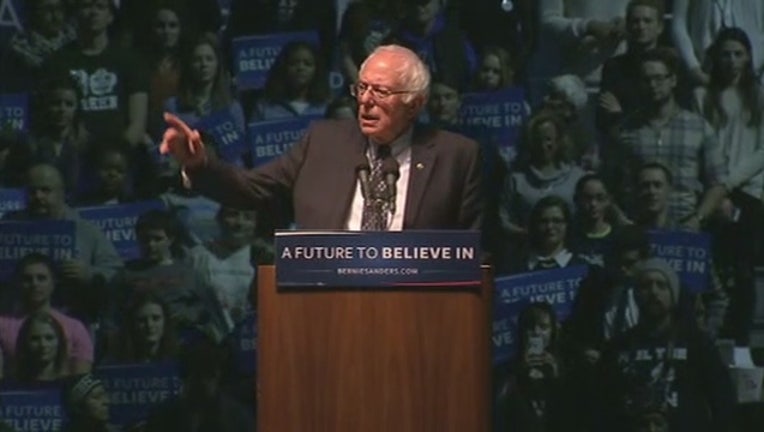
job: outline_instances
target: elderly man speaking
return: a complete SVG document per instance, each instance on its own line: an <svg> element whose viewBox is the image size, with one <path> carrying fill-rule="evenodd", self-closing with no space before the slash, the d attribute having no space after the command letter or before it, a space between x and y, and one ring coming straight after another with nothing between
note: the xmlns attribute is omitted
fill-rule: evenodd
<svg viewBox="0 0 764 432"><path fill-rule="evenodd" d="M376 49L361 66L358 81L349 88L359 104L357 120L331 120L314 122L303 138L287 152L273 161L251 170L230 166L209 156L198 132L170 114L164 114L168 125L160 151L172 155L183 166L184 180L196 190L225 205L239 208L265 210L275 198L291 197L297 228L305 229L392 230L415 229L481 229L483 210L480 149L477 143L459 135L418 125L416 121L427 100L430 77L428 69L414 52L397 45L385 45Z"/></svg>

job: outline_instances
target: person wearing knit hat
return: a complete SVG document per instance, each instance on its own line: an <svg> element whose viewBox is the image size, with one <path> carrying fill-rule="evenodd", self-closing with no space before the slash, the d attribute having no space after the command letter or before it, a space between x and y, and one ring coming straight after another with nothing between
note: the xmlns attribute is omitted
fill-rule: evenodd
<svg viewBox="0 0 764 432"><path fill-rule="evenodd" d="M635 272L635 300L638 306L640 314L639 325L644 326L662 328L672 323L672 316L678 305L680 289L678 277L676 273L666 261L660 258L649 258L638 263Z"/></svg>
<svg viewBox="0 0 764 432"><path fill-rule="evenodd" d="M113 432L117 430L109 424L109 399L103 384L97 377L89 373L75 377L64 389L64 401L69 420L65 429L66 432Z"/></svg>

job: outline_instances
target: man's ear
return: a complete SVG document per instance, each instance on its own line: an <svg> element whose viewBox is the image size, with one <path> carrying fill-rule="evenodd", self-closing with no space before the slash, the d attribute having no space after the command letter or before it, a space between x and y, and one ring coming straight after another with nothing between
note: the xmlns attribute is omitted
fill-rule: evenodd
<svg viewBox="0 0 764 432"><path fill-rule="evenodd" d="M405 105L410 118L414 118L417 117L424 107L427 101L425 95L417 95L411 100L409 104Z"/></svg>

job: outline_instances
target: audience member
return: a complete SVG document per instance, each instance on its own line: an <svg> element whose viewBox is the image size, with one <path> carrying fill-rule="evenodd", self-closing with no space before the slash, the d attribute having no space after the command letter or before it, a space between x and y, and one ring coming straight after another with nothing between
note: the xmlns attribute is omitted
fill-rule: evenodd
<svg viewBox="0 0 764 432"><path fill-rule="evenodd" d="M16 354L14 362L15 366L14 378L17 383L27 385L44 382L53 382L61 380L71 374L67 361L68 353L67 349L68 343L62 327L48 312L38 312L25 319L18 331L15 350Z"/></svg>
<svg viewBox="0 0 764 432"><path fill-rule="evenodd" d="M602 430L609 431L629 423L629 417L648 402L666 408L670 430L715 431L730 431L733 424L735 393L728 370L715 346L695 324L694 320L683 319L679 314L680 289L678 276L668 263L658 258L652 258L640 262L635 270L635 297L639 310L639 320L636 326L610 343L602 357L600 387Z"/></svg>
<svg viewBox="0 0 764 432"><path fill-rule="evenodd" d="M331 97L328 78L328 72L316 47L304 42L291 42L284 46L269 71L264 90L263 98L256 104L252 117L253 121L273 120L306 116L320 116L324 114L327 105Z"/></svg>
<svg viewBox="0 0 764 432"><path fill-rule="evenodd" d="M77 41L65 47L50 58L44 69L53 73L67 73L75 77L82 91L80 105L85 126L93 135L95 140L108 139L120 139L134 146L146 143L146 129L148 102L148 77L144 61L132 51L121 47L110 40L109 31L117 10L114 2L110 0L75 0L74 5L77 24Z"/></svg>
<svg viewBox="0 0 764 432"><path fill-rule="evenodd" d="M22 183L27 169L32 165L38 163L47 163L56 167L63 175L66 189L71 193L76 193L86 164L86 155L91 145L91 135L84 125L82 111L79 104L81 93L79 85L73 78L65 74L59 74L43 83L34 107L30 135L26 140L11 148L2 169L7 170L12 181Z"/></svg>
<svg viewBox="0 0 764 432"><path fill-rule="evenodd" d="M717 208L727 193L724 183L728 173L721 147L708 123L700 116L682 108L677 103L674 92L678 84L678 62L672 51L666 48L658 48L645 54L642 58L640 69L641 83L645 96L644 108L624 122L610 159L606 161L608 177L614 187L614 194L621 199L620 205L631 211L634 197L629 169L648 162L660 162L669 169L673 176L673 191L670 202L669 218L677 219L688 228L697 230Z"/></svg>
<svg viewBox="0 0 764 432"><path fill-rule="evenodd" d="M17 265L15 276L18 292L18 303L11 314L6 316L0 316L0 345L7 364L12 364L14 359L21 361L20 353L16 351L20 330L25 320L37 314L46 314L56 321L62 332L60 342L66 345L66 356L62 361L62 368L67 372L76 374L88 372L94 361L94 345L90 334L81 321L71 317L53 305L56 289L57 277L55 263L47 256L35 252L24 257Z"/></svg>
<svg viewBox="0 0 764 432"><path fill-rule="evenodd" d="M206 116L221 111L226 111L233 119L236 128L240 131L245 131L245 123L244 114L241 104L235 99L232 91L231 78L222 56L217 37L213 34L203 34L190 44L182 63L177 95L166 100L164 106L164 111L175 113L186 122L194 124Z"/></svg>
<svg viewBox="0 0 764 432"><path fill-rule="evenodd" d="M179 353L179 342L169 306L156 293L146 292L133 296L130 300L122 323L118 332L108 337L113 338L106 347L106 363L128 364L169 361L176 360Z"/></svg>
<svg viewBox="0 0 764 432"><path fill-rule="evenodd" d="M63 391L64 404L68 418L64 432L115 432L120 430L109 424L110 416L110 398L102 382L95 376L91 374L85 374L74 377L67 382Z"/></svg>
<svg viewBox="0 0 764 432"><path fill-rule="evenodd" d="M729 335L741 346L747 346L753 321L756 294L755 269L761 249L763 205L764 175L764 89L758 82L753 66L753 51L749 38L741 28L726 28L719 31L710 53L710 80L707 88L698 88L695 94L700 113L710 122L726 158L728 177L724 182L729 196L723 200L720 209L723 214L715 228L717 235L717 256L723 266L731 268L734 280L732 285Z"/></svg>
<svg viewBox="0 0 764 432"><path fill-rule="evenodd" d="M64 184L61 175L54 166L43 164L38 164L31 167L28 171L26 189L26 209L10 212L3 215L4 220L38 221L53 220L69 220L74 222L75 236L75 256L60 263L61 282L65 287L66 304L80 317L94 320L99 314L98 308L103 300L105 283L109 281L122 266L122 262L113 245L98 227L92 223L81 218L77 212L66 204Z"/></svg>
<svg viewBox="0 0 764 432"><path fill-rule="evenodd" d="M528 122L526 128L527 132L515 163L516 167L507 178L502 195L502 203L499 209L502 226L508 233L524 235L527 231L528 215L538 200L549 195L557 195L562 198L568 207L567 211L572 213L575 184L586 173L569 159L569 142L565 132L565 128L560 118L552 115L543 114L534 116Z"/></svg>
<svg viewBox="0 0 764 432"><path fill-rule="evenodd" d="M93 159L94 172L88 182L88 187L83 187L84 191L82 195L78 196L76 201L78 206L91 206L128 203L136 200L135 192L131 183L134 174L130 172L130 159L122 146L111 145L96 149Z"/></svg>
<svg viewBox="0 0 764 432"><path fill-rule="evenodd" d="M526 249L509 254L509 258L503 263L499 263L499 270L501 274L501 265L509 265L507 273L513 274L518 273L563 268L578 265L586 265L585 261L570 250L568 244L569 229L572 219L570 206L567 201L556 195L549 195L537 201L531 211L528 223L528 240Z"/></svg>
<svg viewBox="0 0 764 432"><path fill-rule="evenodd" d="M572 247L580 257L586 260L589 264L603 266L605 256L610 252L610 245L615 229L612 222L611 197L603 179L599 174L587 174L580 178L576 185L574 196L576 207L571 243Z"/></svg>
<svg viewBox="0 0 764 432"><path fill-rule="evenodd" d="M509 53L503 48L496 46L488 46L483 49L481 56L479 65L473 81L472 90L479 92L489 92L501 90L510 87L514 86L516 76L515 67Z"/></svg>
<svg viewBox="0 0 764 432"><path fill-rule="evenodd" d="M640 66L641 56L646 52L657 47L664 29L663 18L665 12L662 0L631 0L626 7L626 28L627 51L621 54L606 60L603 67L596 117L598 129L609 136L615 133L618 126L623 119L639 109L641 102L641 87L634 84L640 80Z"/></svg>
<svg viewBox="0 0 764 432"><path fill-rule="evenodd" d="M757 74L761 73L764 67L764 12L764 4L755 0L722 1L718 0L672 0L673 4L671 28L675 44L680 54L684 66L689 72L690 77L694 84L707 85L710 81L707 65L707 53L719 31L725 28L736 27L740 28L752 37L753 58L757 61L752 65Z"/></svg>

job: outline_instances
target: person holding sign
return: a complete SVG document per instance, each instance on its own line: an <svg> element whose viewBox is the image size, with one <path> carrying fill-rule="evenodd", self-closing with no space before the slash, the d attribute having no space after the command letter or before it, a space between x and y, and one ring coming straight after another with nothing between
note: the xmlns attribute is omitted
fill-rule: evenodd
<svg viewBox="0 0 764 432"><path fill-rule="evenodd" d="M60 173L55 167L45 164L37 164L28 169L26 186L27 204L25 209L4 214L3 220L43 221L48 220L73 220L75 228L75 258L62 261L60 269L63 282L73 284L78 287L88 287L110 280L123 264L113 245L97 226L79 217L78 213L67 205L64 182ZM97 301L96 297L85 300L70 298L66 300L79 300L88 304L78 305L92 312L90 301Z"/></svg>
<svg viewBox="0 0 764 432"><path fill-rule="evenodd" d="M186 183L225 205L242 208L266 209L276 198L291 194L297 227L304 229L361 229L364 209L364 189L358 174L371 164L369 159L381 150L389 149L388 166L398 164L397 174L391 169L389 185L398 193L388 194L391 217L385 228L393 230L410 229L480 229L482 224L483 202L481 183L481 159L478 143L458 135L414 125L427 100L430 75L427 68L413 51L394 45L378 47L361 66L359 81L350 88L359 103L357 121L318 121L311 126L303 139L282 156L252 171L235 168L209 157L198 131L192 130L181 120L170 114L164 115L169 127L160 148L162 153L173 155L184 168Z"/></svg>

